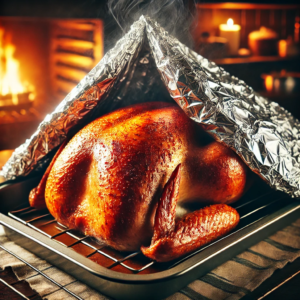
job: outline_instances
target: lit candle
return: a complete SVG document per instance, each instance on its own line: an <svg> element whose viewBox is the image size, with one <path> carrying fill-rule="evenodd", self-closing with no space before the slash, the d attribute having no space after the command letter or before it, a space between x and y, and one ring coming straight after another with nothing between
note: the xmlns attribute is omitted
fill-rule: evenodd
<svg viewBox="0 0 300 300"><path fill-rule="evenodd" d="M220 32L220 36L226 38L228 42L228 55L233 56L238 54L239 47L240 43L240 32L241 26L236 24L235 25L232 18L228 19L227 24L222 24L219 26Z"/></svg>

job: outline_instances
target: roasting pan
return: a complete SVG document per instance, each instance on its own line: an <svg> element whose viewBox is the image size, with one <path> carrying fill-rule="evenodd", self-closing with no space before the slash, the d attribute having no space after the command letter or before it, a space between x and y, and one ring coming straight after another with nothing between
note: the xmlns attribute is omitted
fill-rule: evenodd
<svg viewBox="0 0 300 300"><path fill-rule="evenodd" d="M140 252L130 253L121 253L102 245L98 244L91 238L69 229L58 223L49 214L47 210L38 211L29 207L28 198L29 191L38 184L40 177L32 177L17 182L12 181L0 185L0 221L10 239L95 289L108 296L118 299L159 299L167 297L244 250L300 217L300 203L284 194L273 190L262 182L256 182L250 190L237 202L233 205L239 212L241 220L237 228L231 233L183 258L167 263L156 263L145 258ZM194 207L184 208L189 210L197 209L194 203Z"/></svg>

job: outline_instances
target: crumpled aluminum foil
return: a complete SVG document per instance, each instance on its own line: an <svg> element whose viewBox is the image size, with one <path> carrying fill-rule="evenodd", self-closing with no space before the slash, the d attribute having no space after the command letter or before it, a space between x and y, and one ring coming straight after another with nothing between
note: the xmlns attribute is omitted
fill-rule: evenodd
<svg viewBox="0 0 300 300"><path fill-rule="evenodd" d="M192 51L166 32L154 21L147 17L141 16L139 20L133 24L130 30L103 58L99 63L65 98L52 114L46 116L33 136L17 149L3 168L2 174L8 179L27 175L39 165L50 151L61 144L71 130L82 126L93 119L111 110L139 102L173 98L189 117L198 123L217 140L232 148L254 172L258 174L272 187L285 192L294 197L300 197L300 158L299 121L276 103L271 102L257 94L241 80L232 76L214 63Z"/></svg>

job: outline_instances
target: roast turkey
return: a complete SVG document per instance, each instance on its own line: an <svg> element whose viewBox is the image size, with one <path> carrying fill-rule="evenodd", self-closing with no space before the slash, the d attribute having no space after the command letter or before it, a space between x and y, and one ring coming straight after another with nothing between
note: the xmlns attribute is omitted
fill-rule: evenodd
<svg viewBox="0 0 300 300"><path fill-rule="evenodd" d="M160 102L150 102L120 109L97 119L80 130L72 139L61 146L40 183L30 194L30 205L39 208L47 206L50 212L60 223L94 237L117 250L126 251L138 250L142 246L145 254L159 261L173 259L164 257L160 250L155 250L153 244L162 243L163 236L168 238L168 245L160 248L170 252L171 245L179 225L175 228L174 208L177 202L196 201L213 204L219 204L203 210L191 218L185 217L180 223L193 222L201 225L201 220L215 224L219 219L221 227L218 237L234 227L238 221L238 213L227 205L239 199L246 189L247 167L232 150L215 141L208 142L206 135L195 122L188 118L178 105ZM157 216L170 205L172 225L164 234L159 234L157 219L166 220ZM178 189L170 201L163 200L163 189L168 190L167 181L171 182L177 178ZM210 221L202 216L215 215ZM222 219L229 219L229 223L223 222ZM152 247L147 248L152 238ZM171 175L178 167L172 180ZM156 221L156 231L153 230ZM179 179L179 168L181 174Z"/></svg>

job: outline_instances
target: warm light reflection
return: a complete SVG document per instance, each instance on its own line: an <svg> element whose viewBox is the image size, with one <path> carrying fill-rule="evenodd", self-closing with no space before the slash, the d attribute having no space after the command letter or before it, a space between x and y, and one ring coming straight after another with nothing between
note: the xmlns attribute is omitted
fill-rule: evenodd
<svg viewBox="0 0 300 300"><path fill-rule="evenodd" d="M290 76L288 76L285 82L285 88L288 93L291 93L293 90L296 84L296 82L294 78Z"/></svg>
<svg viewBox="0 0 300 300"><path fill-rule="evenodd" d="M282 57L286 57L287 55L287 41L285 40L280 40L278 44L278 48L279 56Z"/></svg>
<svg viewBox="0 0 300 300"><path fill-rule="evenodd" d="M265 79L265 86L267 91L270 92L273 90L273 76L269 75L267 75Z"/></svg>
<svg viewBox="0 0 300 300"><path fill-rule="evenodd" d="M8 42L4 43L4 29L0 27L0 96L8 96L11 98L12 104L19 104L18 94L29 93L28 100L33 100L34 96L33 92L35 88L27 82L22 82L20 78L20 64L18 60L14 56L15 51L15 47L12 43Z"/></svg>

